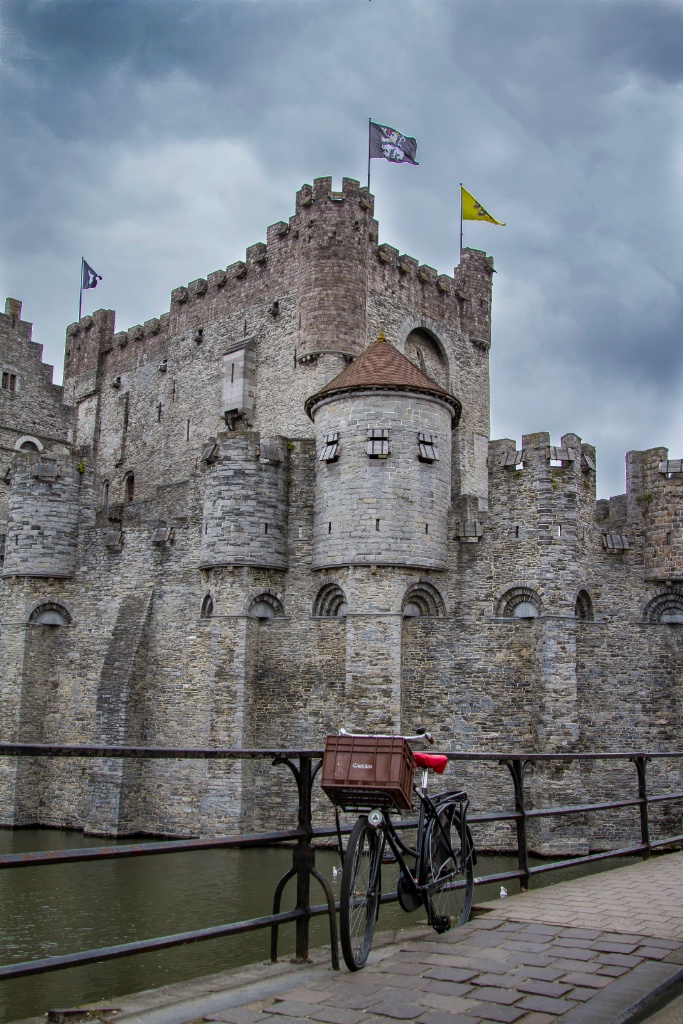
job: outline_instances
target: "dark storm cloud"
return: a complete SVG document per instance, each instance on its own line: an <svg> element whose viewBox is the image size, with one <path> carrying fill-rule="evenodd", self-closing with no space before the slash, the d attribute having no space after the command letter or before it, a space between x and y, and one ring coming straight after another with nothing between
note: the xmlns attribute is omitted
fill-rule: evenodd
<svg viewBox="0 0 683 1024"><path fill-rule="evenodd" d="M368 116L418 137L420 168L396 168L374 160L371 178L382 239L445 273L458 261L458 183L460 179L508 228L466 224L465 243L494 253L493 436L575 431L600 447L600 492L622 491L624 450L669 443L675 456L683 455L683 418L676 399L683 384L680 341L683 216L683 142L681 131L683 8L656 2L548 0L188 0L50 0L39 2L2 2L2 272L7 293L22 299L49 360L60 366L64 325L74 318L81 254L105 279L88 301L116 308L120 329L166 310L171 288L240 258L245 246L263 238L267 224L292 214L294 190L317 175L365 177Z"/></svg>

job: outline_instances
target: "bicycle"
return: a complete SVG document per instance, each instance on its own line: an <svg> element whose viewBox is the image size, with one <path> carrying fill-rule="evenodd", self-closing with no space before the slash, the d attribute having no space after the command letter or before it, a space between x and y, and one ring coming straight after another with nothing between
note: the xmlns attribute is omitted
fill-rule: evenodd
<svg viewBox="0 0 683 1024"><path fill-rule="evenodd" d="M387 843L399 867L397 889L398 901L404 911L411 912L424 905L429 923L438 934L466 923L471 913L476 855L467 819L468 798L464 790L444 792L433 799L428 796L429 772L442 774L448 763L447 755L412 752L409 743L426 740L433 744L432 735L422 728L410 737L369 736L348 733L342 729L338 737L346 737L346 748L341 756L336 737L328 737L326 749L327 770L323 763L323 787L335 805L342 870L340 901L340 936L343 956L348 969L355 972L365 965L371 948L381 897L381 870ZM394 746L383 757L396 760L397 744L402 744L403 789L396 779L373 779L382 752L368 753L374 741L394 741ZM415 848L408 846L398 833L390 816L392 812L412 807L412 792L420 799ZM356 821L344 853L338 816L340 810L368 810ZM419 785L413 780L416 769L422 772ZM340 781L338 776L344 773L348 776Z"/></svg>

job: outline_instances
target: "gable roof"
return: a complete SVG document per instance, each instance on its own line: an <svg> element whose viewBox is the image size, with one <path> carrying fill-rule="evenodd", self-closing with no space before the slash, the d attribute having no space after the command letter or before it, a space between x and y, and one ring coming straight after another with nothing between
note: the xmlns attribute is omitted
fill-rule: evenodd
<svg viewBox="0 0 683 1024"><path fill-rule="evenodd" d="M461 411L461 403L452 395L413 364L390 343L381 336L366 348L361 355L319 391L308 398L305 404L305 412L312 418L311 411L314 404L325 397L357 390L396 390L435 395L452 407L453 426L457 426Z"/></svg>

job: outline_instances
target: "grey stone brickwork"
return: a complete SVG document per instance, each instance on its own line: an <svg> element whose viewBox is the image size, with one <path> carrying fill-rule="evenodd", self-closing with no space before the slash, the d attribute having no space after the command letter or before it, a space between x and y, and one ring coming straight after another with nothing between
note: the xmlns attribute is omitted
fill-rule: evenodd
<svg viewBox="0 0 683 1024"><path fill-rule="evenodd" d="M295 212L229 265L172 290L169 310L142 324L117 332L113 310L100 310L66 329L64 389L56 387L14 299L0 317L0 442L8 471L0 481L3 571L0 583L0 735L6 740L224 747L321 745L326 732L339 728L408 731L426 723L450 749L555 752L633 748L680 749L683 738L683 465L663 448L627 454L627 493L595 502L595 449L571 432L556 440L544 433L488 442L492 259L468 248L450 277L380 241L370 194L349 178L337 194L323 177L297 193ZM293 790L286 771L247 762L102 762L0 759L0 823L62 825L100 833L215 834L291 821ZM325 395L323 390L380 335L438 386L434 393L373 385ZM549 806L563 798L634 792L634 784L607 762L563 776L539 769L527 782L531 806ZM576 818L571 833L548 820L533 831L533 845L544 852L603 848L617 841L634 816L625 808L608 819ZM478 810L511 802L504 768L485 774L464 765L457 769ZM658 787L680 790L679 769L663 759L650 772ZM477 838L494 848L511 845L510 825L504 823ZM387 429L387 458L368 456L369 429ZM419 434L431 435L439 459L420 459ZM456 426L449 401L438 398L439 387L463 406ZM335 433L339 444L332 458L321 459L321 451Z"/></svg>

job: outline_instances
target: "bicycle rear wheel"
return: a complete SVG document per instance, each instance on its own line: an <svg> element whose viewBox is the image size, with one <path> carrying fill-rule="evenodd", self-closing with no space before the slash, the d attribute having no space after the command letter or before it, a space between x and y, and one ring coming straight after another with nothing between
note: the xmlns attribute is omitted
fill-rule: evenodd
<svg viewBox="0 0 683 1024"><path fill-rule="evenodd" d="M366 962L371 948L380 897L381 837L377 830L368 824L367 817L361 816L352 830L343 863L340 899L340 937L344 960L350 971L360 970Z"/></svg>
<svg viewBox="0 0 683 1024"><path fill-rule="evenodd" d="M468 831L462 827L462 818L460 804L454 801L438 808L438 818L432 818L426 829L423 849L424 881L427 888L425 899L430 924L439 933L466 923L470 915L473 897L473 860Z"/></svg>

